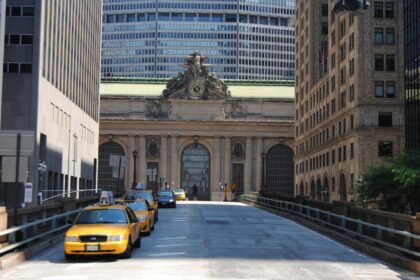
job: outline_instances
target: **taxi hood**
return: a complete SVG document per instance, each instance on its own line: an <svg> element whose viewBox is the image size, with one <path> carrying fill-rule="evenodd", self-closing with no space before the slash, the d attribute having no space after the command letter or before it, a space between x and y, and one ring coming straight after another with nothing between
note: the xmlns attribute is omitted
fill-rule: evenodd
<svg viewBox="0 0 420 280"><path fill-rule="evenodd" d="M125 234L128 229L128 225L126 224L75 224L77 225L73 225L67 232L66 235L70 236L91 235L118 235Z"/></svg>

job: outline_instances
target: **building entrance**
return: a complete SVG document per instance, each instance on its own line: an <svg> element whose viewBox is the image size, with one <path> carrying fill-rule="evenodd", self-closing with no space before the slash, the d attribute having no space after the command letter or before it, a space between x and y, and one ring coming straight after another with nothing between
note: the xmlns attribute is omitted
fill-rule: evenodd
<svg viewBox="0 0 420 280"><path fill-rule="evenodd" d="M187 191L190 198L193 194L193 188L196 184L198 191L198 200L210 200L210 155L207 149L203 145L199 144L191 144L185 148L182 154L181 161L181 187Z"/></svg>

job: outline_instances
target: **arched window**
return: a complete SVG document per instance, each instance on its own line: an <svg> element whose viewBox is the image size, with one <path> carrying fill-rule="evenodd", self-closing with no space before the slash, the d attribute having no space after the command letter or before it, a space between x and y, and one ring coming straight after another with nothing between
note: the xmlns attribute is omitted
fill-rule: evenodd
<svg viewBox="0 0 420 280"><path fill-rule="evenodd" d="M204 145L198 144L191 144L185 148L182 154L181 161L181 187L188 191L186 192L192 195L194 185L196 185L198 189L198 198L201 200L210 200L210 155L208 151Z"/></svg>
<svg viewBox="0 0 420 280"><path fill-rule="evenodd" d="M110 155L121 156L125 156L125 152L121 145L115 142L110 141L103 144L99 148L99 155L98 178L98 188L105 190L112 191L116 195L121 194L124 190L124 167L120 167L120 172L118 172L119 166L110 167Z"/></svg>
<svg viewBox="0 0 420 280"><path fill-rule="evenodd" d="M316 193L315 188L315 184L314 180L311 180L310 193L310 197L311 199L315 199Z"/></svg>
<svg viewBox="0 0 420 280"><path fill-rule="evenodd" d="M321 179L319 179L317 180L316 193L316 199L318 200L322 200L322 186Z"/></svg>
<svg viewBox="0 0 420 280"><path fill-rule="evenodd" d="M294 155L292 149L284 145L276 145L270 149L267 154L266 168L267 188L268 192L284 194L293 196L294 190L294 164L293 157Z"/></svg>

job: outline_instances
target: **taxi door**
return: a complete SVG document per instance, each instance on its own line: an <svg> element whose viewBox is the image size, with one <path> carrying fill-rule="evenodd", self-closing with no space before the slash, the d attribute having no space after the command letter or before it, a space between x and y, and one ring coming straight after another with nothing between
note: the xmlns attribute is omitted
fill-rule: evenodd
<svg viewBox="0 0 420 280"><path fill-rule="evenodd" d="M129 226L130 230L130 234L132 238L131 242L134 243L140 235L140 228L137 217L136 216L134 212L128 207L126 209L128 217L129 217L130 221Z"/></svg>

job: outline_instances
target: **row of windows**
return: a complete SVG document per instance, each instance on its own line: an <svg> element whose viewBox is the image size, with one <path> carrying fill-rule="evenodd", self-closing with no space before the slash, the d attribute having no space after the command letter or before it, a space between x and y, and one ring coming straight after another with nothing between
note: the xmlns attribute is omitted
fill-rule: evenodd
<svg viewBox="0 0 420 280"><path fill-rule="evenodd" d="M33 17L34 15L34 7L32 6L7 6L5 11L5 15L7 16L18 17L24 16L22 17Z"/></svg>
<svg viewBox="0 0 420 280"><path fill-rule="evenodd" d="M3 72L6 73L32 73L32 64L30 63L4 63L3 66Z"/></svg>
<svg viewBox="0 0 420 280"><path fill-rule="evenodd" d="M237 23L235 22L243 23L267 25L278 26L288 26L288 19L286 18L271 17L265 16L249 15L239 14L241 15L231 14L190 13L131 13L129 14L108 14L103 18L104 23L117 23L134 22L157 21L161 22L168 21L173 21L180 22L178 21L193 22L220 22Z"/></svg>
<svg viewBox="0 0 420 280"><path fill-rule="evenodd" d="M32 45L33 43L33 35L29 35L17 34L16 35L12 34L6 34L5 37L5 45Z"/></svg>
<svg viewBox="0 0 420 280"><path fill-rule="evenodd" d="M65 129L71 129L71 115L66 112L53 103L51 103L52 112L51 113L52 121L60 126Z"/></svg>
<svg viewBox="0 0 420 280"><path fill-rule="evenodd" d="M302 154L332 141L336 138L343 135L347 133L347 122L348 122L346 118L338 121L338 125L332 125L331 128L324 129L323 131L316 134L312 136L307 140L303 143L297 144L297 154ZM350 131L354 129L355 127L354 119L354 115L351 115L349 119L350 125ZM304 124L308 125L308 118ZM298 132L298 127L296 127L296 132ZM302 122L301 127L302 131L303 124Z"/></svg>
<svg viewBox="0 0 420 280"><path fill-rule="evenodd" d="M257 5L251 2L251 3L239 1L228 1L234 4L224 4L224 2L219 0L218 3L208 3L211 1L206 1L203 3L179 1L175 2L162 2L156 3L154 2L138 4L104 4L103 8L104 12L121 11L163 9L172 10L176 9L183 10L224 10L245 11L261 13L294 15L294 3L291 1L283 1L280 8L278 1L270 3L261 3L266 1L259 0L259 3L264 5Z"/></svg>
<svg viewBox="0 0 420 280"><path fill-rule="evenodd" d="M374 4L374 17L377 18L394 18L395 11L394 2L387 2L379 1L375 1Z"/></svg>
<svg viewBox="0 0 420 280"><path fill-rule="evenodd" d="M349 148L349 156L347 153L347 145L340 147L336 150L334 149L330 151L311 158L305 161L303 161L297 164L296 174L301 174L305 172L310 171L316 170L321 168L336 164L336 162L342 162L354 159L355 151L355 147L354 143L350 143ZM337 156L335 155L337 151Z"/></svg>

